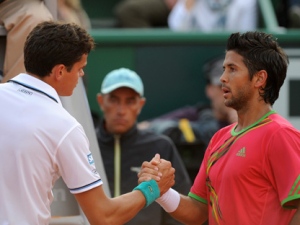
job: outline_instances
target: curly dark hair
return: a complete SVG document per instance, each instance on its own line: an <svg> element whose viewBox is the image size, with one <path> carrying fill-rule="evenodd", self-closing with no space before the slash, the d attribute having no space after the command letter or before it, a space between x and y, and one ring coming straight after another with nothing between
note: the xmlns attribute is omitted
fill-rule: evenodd
<svg viewBox="0 0 300 225"><path fill-rule="evenodd" d="M42 77L48 76L55 65L62 64L66 66L68 71L70 71L75 63L79 61L84 54L88 54L94 47L95 44L93 38L82 28L74 23L66 23L50 21L39 23L30 33L25 43L24 50L24 60L26 71L35 75Z"/></svg>
<svg viewBox="0 0 300 225"><path fill-rule="evenodd" d="M279 96L280 89L283 84L286 77L287 69L289 62L288 56L279 45L277 41L271 34L267 34L263 32L256 31L252 32L247 32L242 34L238 33L234 33L229 37L226 50L228 51L232 50L242 56L245 64L248 69L251 81L256 73L261 70L265 70L268 75L265 87L260 90L260 95L266 103L273 105Z"/></svg>

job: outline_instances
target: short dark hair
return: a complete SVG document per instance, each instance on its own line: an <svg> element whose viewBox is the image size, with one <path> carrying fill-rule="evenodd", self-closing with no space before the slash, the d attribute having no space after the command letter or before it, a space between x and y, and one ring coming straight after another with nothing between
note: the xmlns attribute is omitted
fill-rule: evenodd
<svg viewBox="0 0 300 225"><path fill-rule="evenodd" d="M242 56L245 64L248 69L251 81L256 73L261 70L266 70L268 75L266 85L263 89L260 90L260 95L266 103L273 105L279 96L280 89L283 84L286 77L287 69L289 62L288 57L281 47L279 45L276 39L274 39L272 35L257 31L247 32L242 34L238 33L234 33L229 37L226 50L228 51L232 50Z"/></svg>
<svg viewBox="0 0 300 225"><path fill-rule="evenodd" d="M52 69L55 65L62 64L66 66L68 71L71 70L73 65L81 59L82 55L87 54L94 48L94 40L84 29L74 23L66 23L51 21L39 23L30 33L25 43L24 50L24 63L27 72L42 77L44 77L50 74Z"/></svg>

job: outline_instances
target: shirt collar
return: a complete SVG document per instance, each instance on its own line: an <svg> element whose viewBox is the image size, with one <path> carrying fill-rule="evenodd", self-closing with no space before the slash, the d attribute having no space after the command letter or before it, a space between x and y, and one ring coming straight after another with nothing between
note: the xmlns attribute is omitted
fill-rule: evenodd
<svg viewBox="0 0 300 225"><path fill-rule="evenodd" d="M58 94L54 88L48 84L41 80L30 75L24 73L20 73L20 74L11 79L24 84L28 86L30 86L41 91L46 93L51 96L57 100L58 104L62 105L60 98Z"/></svg>

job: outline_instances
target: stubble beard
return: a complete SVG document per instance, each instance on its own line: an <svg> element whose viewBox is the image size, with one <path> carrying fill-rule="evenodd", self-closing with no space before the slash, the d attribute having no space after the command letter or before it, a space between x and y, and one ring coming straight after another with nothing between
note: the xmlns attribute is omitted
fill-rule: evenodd
<svg viewBox="0 0 300 225"><path fill-rule="evenodd" d="M228 107L230 107L236 110L237 112L242 110L243 109L244 109L248 102L251 97L252 94L249 92L247 88L245 89L239 89L235 95L232 94L232 95L231 99L225 99L225 105Z"/></svg>

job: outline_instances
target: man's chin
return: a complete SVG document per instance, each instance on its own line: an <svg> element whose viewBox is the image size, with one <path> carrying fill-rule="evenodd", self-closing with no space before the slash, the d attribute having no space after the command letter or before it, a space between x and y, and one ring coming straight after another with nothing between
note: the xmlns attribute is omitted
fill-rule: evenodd
<svg viewBox="0 0 300 225"><path fill-rule="evenodd" d="M121 135L127 132L129 130L126 128L121 128L117 129L114 129L113 133L117 135Z"/></svg>

